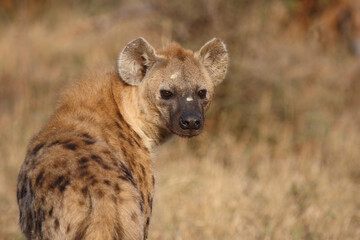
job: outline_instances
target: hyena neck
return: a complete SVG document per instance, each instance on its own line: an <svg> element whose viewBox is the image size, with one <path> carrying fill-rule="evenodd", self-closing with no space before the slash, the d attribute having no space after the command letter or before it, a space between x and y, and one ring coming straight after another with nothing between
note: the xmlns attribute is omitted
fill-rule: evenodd
<svg viewBox="0 0 360 240"><path fill-rule="evenodd" d="M169 131L161 126L155 118L149 118L155 114L153 113L154 109L149 106L145 101L141 101L142 98L138 95L140 94L137 87L127 85L117 78L112 80L112 88L113 94L119 110L122 114L125 120L131 127L141 138L144 144L150 152L154 152L155 148L167 140L171 135Z"/></svg>

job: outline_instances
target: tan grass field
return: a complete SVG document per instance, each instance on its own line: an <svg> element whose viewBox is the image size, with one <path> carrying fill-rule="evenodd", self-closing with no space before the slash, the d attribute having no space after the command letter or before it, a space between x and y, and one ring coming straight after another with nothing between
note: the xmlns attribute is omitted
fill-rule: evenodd
<svg viewBox="0 0 360 240"><path fill-rule="evenodd" d="M289 27L292 23L292 15L286 1L260 1L232 0L224 2L216 0L206 1L119 1L84 1L76 4L68 0L61 4L51 0L45 0L38 4L34 1L26 1L28 5L20 3L13 8L3 5L0 14L0 240L24 239L17 224L16 181L18 172L25 155L28 141L50 117L62 92L86 72L114 68L119 51L130 40L142 36L158 48L172 39L195 51L206 41L217 35L227 43L231 59L230 68L225 82L219 87L214 101L208 114L205 131L200 137L188 140L175 137L159 149L156 163L156 188L154 212L150 227L150 240L210 240L225 239L258 240L331 240L360 240L360 60L349 53L341 41L324 48L313 30L301 32Z"/></svg>

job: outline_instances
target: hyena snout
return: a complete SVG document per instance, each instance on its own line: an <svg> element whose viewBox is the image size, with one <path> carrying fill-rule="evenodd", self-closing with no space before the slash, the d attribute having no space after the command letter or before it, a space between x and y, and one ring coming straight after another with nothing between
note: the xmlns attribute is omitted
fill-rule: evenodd
<svg viewBox="0 0 360 240"><path fill-rule="evenodd" d="M184 113L180 118L179 123L181 128L185 130L189 129L190 130L197 130L201 128L203 124L203 121L200 115L196 113L191 113L191 112L189 113Z"/></svg>

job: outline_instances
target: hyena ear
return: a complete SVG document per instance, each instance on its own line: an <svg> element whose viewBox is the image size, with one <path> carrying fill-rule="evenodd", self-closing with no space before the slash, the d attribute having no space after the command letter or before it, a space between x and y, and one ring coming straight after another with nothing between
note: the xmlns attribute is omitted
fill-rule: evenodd
<svg viewBox="0 0 360 240"><path fill-rule="evenodd" d="M136 85L140 84L144 77L146 73L154 64L157 58L155 52L154 48L143 38L138 38L128 43L124 49L121 52L118 59L118 72L123 81L130 85Z"/></svg>
<svg viewBox="0 0 360 240"><path fill-rule="evenodd" d="M203 46L201 48L196 54L206 70L212 80L214 85L217 85L222 82L225 77L227 71L228 61L228 53L225 44L221 40L214 38L208 42Z"/></svg>

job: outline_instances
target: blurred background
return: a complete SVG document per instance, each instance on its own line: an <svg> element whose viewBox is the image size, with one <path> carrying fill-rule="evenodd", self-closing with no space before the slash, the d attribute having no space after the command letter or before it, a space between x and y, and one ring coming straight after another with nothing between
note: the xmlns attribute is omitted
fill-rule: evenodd
<svg viewBox="0 0 360 240"><path fill-rule="evenodd" d="M25 155L28 141L50 117L63 90L87 71L101 71L105 67L115 67L117 56L126 43L142 35L155 47L160 48L170 41L176 41L186 48L197 50L210 38L219 37L227 44L231 61L226 80L218 87L214 101L207 115L206 129L201 136L190 140L176 137L159 149L156 165L157 187L149 239L167 240L264 239L305 239L309 240L336 239L360 239L360 0L213 0L183 1L159 0L102 0L64 1L48 0L0 0L0 239L24 239L17 226L18 214L15 191L18 171Z"/></svg>

